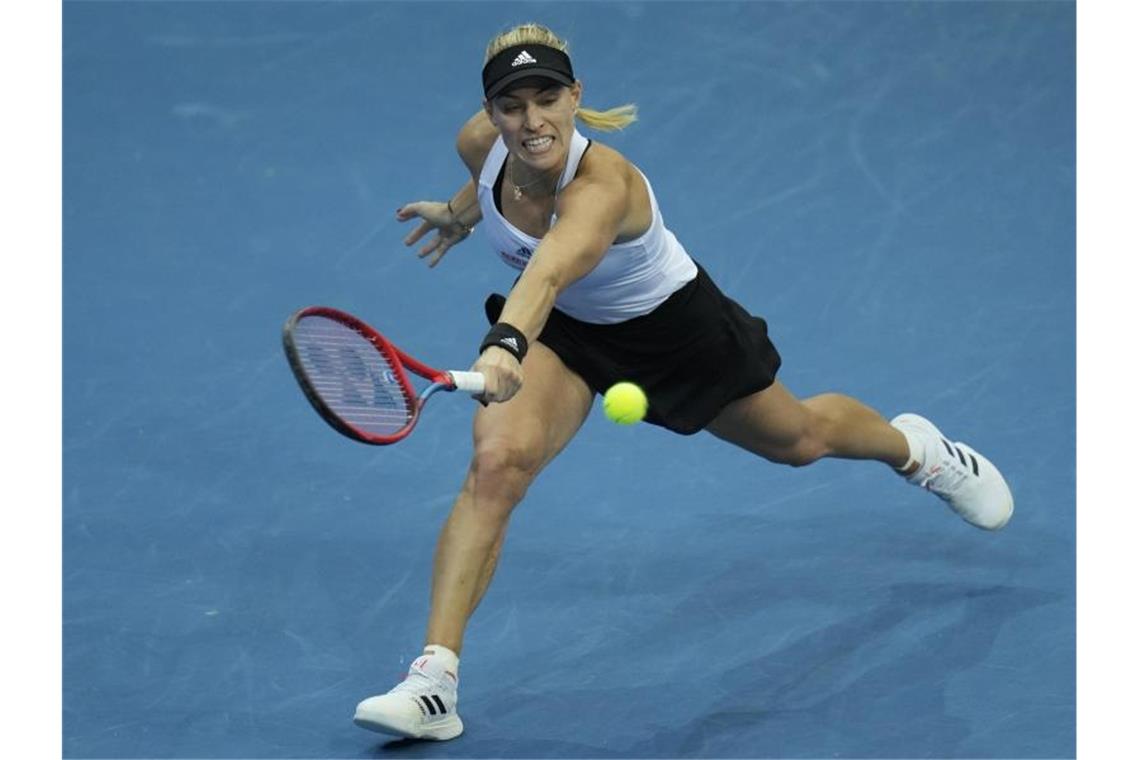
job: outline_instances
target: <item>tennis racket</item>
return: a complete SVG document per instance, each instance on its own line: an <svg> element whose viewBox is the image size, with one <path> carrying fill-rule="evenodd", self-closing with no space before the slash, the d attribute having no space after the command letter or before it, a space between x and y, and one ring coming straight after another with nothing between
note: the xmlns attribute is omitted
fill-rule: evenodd
<svg viewBox="0 0 1140 760"><path fill-rule="evenodd" d="M412 431L428 398L438 391L463 391L476 395L484 390L484 377L481 373L465 371L443 371L431 368L399 350L378 332L356 317L330 307L312 306L297 311L286 321L283 331L283 346L291 368L306 397L320 416L333 428L347 437L367 444L384 445L400 441ZM409 378L409 371L430 382L418 396Z"/></svg>

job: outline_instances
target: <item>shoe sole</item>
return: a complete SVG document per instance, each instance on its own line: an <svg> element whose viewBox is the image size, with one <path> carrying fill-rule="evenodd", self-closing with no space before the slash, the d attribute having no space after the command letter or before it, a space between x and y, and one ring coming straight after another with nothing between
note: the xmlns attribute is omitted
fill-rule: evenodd
<svg viewBox="0 0 1140 760"><path fill-rule="evenodd" d="M353 719L354 724L364 729L379 733L405 738L440 741L448 740L459 736L463 731L463 725L461 719L457 716L445 720L425 731L416 731L410 730L384 722L377 718L362 716L358 714Z"/></svg>

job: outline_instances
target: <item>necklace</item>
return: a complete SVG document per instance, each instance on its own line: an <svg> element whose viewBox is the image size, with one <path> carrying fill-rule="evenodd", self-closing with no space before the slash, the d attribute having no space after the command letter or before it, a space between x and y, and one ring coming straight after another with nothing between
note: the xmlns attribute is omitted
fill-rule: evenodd
<svg viewBox="0 0 1140 760"><path fill-rule="evenodd" d="M508 167L508 172L511 183L513 187L513 194L515 202L521 200L523 194L523 190L537 184L547 178L541 175L537 178L523 185L519 185L514 178L514 161L512 161Z"/></svg>

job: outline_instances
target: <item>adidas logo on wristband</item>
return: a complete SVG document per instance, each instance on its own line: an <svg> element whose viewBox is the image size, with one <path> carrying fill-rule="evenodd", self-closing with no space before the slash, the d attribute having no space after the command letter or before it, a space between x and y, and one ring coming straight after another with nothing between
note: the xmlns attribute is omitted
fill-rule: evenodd
<svg viewBox="0 0 1140 760"><path fill-rule="evenodd" d="M487 347L494 346L510 352L520 363L528 351L528 343L526 337L521 331L509 324L500 322L493 325L482 342L479 349L480 355Z"/></svg>

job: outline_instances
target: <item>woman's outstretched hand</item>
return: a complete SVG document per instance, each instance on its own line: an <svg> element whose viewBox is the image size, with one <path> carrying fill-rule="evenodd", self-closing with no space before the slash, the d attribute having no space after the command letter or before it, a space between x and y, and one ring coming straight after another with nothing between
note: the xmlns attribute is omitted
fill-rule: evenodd
<svg viewBox="0 0 1140 760"><path fill-rule="evenodd" d="M433 230L437 232L436 236L422 247L417 254L420 258L430 257L427 264L434 268L449 249L467 237L472 229L458 221L446 202L419 201L406 204L396 211L397 221L404 222L417 217L422 220L418 227L403 239L405 245L412 246Z"/></svg>

